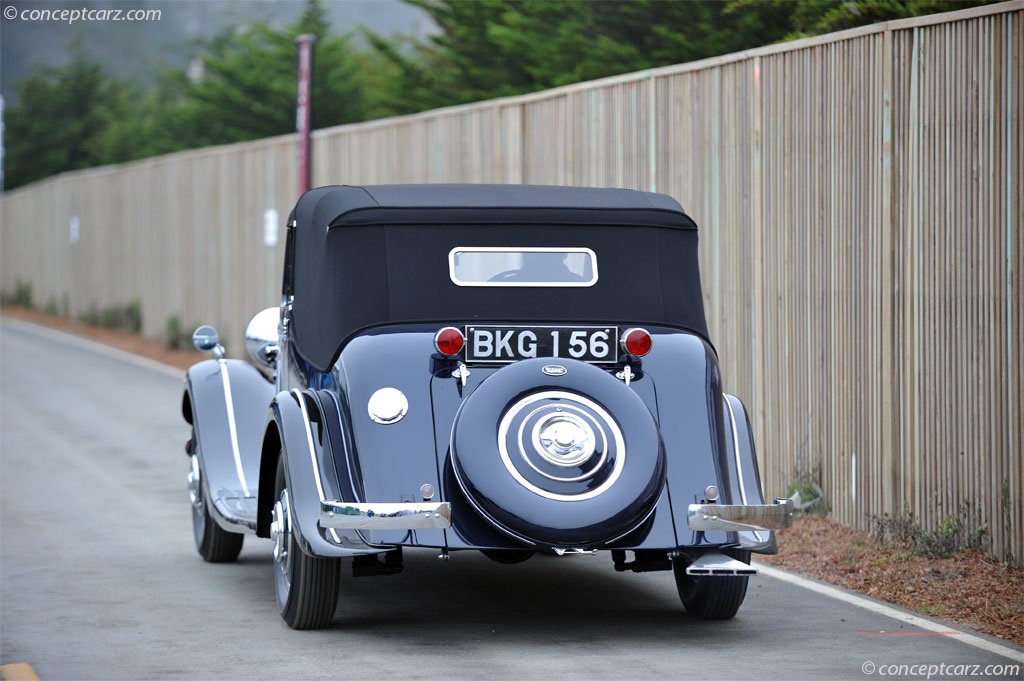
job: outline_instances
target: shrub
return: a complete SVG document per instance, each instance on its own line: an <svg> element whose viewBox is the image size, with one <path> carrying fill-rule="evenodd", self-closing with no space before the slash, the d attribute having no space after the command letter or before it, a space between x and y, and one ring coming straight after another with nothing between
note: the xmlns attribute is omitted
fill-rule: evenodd
<svg viewBox="0 0 1024 681"><path fill-rule="evenodd" d="M86 324L107 328L124 330L136 333L142 332L142 314L141 303L137 300L121 306L112 306L100 309L94 306L86 313L78 318Z"/></svg>
<svg viewBox="0 0 1024 681"><path fill-rule="evenodd" d="M905 509L902 513L891 516L887 514L871 516L872 534L884 543L899 543L907 545L911 553L915 555L946 558L965 549L983 550L987 545L988 526L979 521L974 529L970 529L970 503L964 502L956 512L948 515L933 529L925 529L909 509Z"/></svg>
<svg viewBox="0 0 1024 681"><path fill-rule="evenodd" d="M34 308L32 287L31 283L23 282L19 279L16 283L14 291L0 293L0 302L4 305L11 305L30 309Z"/></svg>
<svg viewBox="0 0 1024 681"><path fill-rule="evenodd" d="M820 485L820 467L816 466L809 471L796 471L795 476L795 481L788 486L787 496L793 499L795 509L803 512L822 515L827 515L830 509Z"/></svg>

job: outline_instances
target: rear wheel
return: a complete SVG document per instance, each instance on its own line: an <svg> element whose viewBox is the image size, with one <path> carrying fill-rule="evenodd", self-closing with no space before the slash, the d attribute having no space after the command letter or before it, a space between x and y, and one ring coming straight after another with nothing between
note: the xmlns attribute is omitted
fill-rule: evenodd
<svg viewBox="0 0 1024 681"><path fill-rule="evenodd" d="M211 516L207 504L207 494L205 482L202 477L198 456L195 452L190 456L191 468L187 478L191 505L195 544L198 552L206 562L216 563L233 562L238 558L243 545L244 535L226 531L219 526Z"/></svg>
<svg viewBox="0 0 1024 681"><path fill-rule="evenodd" d="M673 561L673 570L679 597L688 613L700 619L719 620L731 619L735 616L745 597L749 578L744 576L710 577L688 575L685 571L690 562L681 558ZM749 564L749 554L739 558Z"/></svg>
<svg viewBox="0 0 1024 681"><path fill-rule="evenodd" d="M339 588L339 559L308 556L299 548L295 533L299 530L294 525L290 507L290 497L285 476L283 456L278 463L275 485L275 503L272 514L271 537L274 543L273 549L275 589L279 610L283 619L292 629L310 629L323 628L331 623L336 607Z"/></svg>

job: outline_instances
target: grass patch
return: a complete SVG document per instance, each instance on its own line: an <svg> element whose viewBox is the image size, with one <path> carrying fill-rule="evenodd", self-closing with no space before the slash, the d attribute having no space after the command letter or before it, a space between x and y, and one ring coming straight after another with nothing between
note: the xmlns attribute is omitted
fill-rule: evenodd
<svg viewBox="0 0 1024 681"><path fill-rule="evenodd" d="M946 613L947 609L945 605L940 603L941 604L929 604L921 606L915 609L916 613L928 616L937 617L941 617Z"/></svg>

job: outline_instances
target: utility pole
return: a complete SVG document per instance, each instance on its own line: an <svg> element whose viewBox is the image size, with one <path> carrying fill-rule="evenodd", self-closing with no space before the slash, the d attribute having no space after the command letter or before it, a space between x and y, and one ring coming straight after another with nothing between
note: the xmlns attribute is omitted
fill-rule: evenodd
<svg viewBox="0 0 1024 681"><path fill-rule="evenodd" d="M296 128L298 135L298 154L299 194L304 193L310 189L311 183L311 143L313 51L316 36L311 34L304 34L296 37L297 55L297 105Z"/></svg>

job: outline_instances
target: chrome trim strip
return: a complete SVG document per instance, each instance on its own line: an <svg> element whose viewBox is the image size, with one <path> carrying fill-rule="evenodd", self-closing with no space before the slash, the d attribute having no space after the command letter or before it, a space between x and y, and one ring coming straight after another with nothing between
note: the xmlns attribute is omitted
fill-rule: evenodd
<svg viewBox="0 0 1024 681"><path fill-rule="evenodd" d="M726 576L750 576L758 574L758 568L717 552L709 552L702 555L692 562L686 569L686 574L693 576L721 577Z"/></svg>
<svg viewBox="0 0 1024 681"><path fill-rule="evenodd" d="M688 508L687 523L690 530L717 531L755 531L785 529L792 525L793 517L793 503L791 499L777 500L774 504L750 505L689 504Z"/></svg>
<svg viewBox="0 0 1024 681"><path fill-rule="evenodd" d="M237 476L246 497L252 496L246 480L242 463L238 441L238 437L233 405L232 392L228 371L227 361L223 359L218 359L225 398L229 430Z"/></svg>
<svg viewBox="0 0 1024 681"><path fill-rule="evenodd" d="M446 529L451 527L451 506L449 502L426 503L348 503L340 501L330 500L321 502L320 523L322 527L331 529L358 530L397 530Z"/></svg>
<svg viewBox="0 0 1024 681"><path fill-rule="evenodd" d="M749 503L743 478L743 473L737 426L735 412L732 406L728 395L723 395L723 400L729 412L732 434L734 461L736 465L737 477L739 484L741 501L745 505ZM757 532L753 532L754 539L759 542L765 541Z"/></svg>
<svg viewBox="0 0 1024 681"><path fill-rule="evenodd" d="M323 486L319 464L316 457L316 453L313 439L309 415L302 392L298 389L293 389L289 392L297 399L303 419L303 424L305 431L310 460L319 499L322 505L326 502L326 498ZM335 531L331 528L330 532L333 539L336 543L340 543L340 539Z"/></svg>
<svg viewBox="0 0 1024 681"><path fill-rule="evenodd" d="M723 400L729 412L732 433L733 451L734 458L737 471L737 477L739 484L741 501L745 506L748 502L748 499L743 480L742 469L742 465L738 440L738 431L736 425L735 413L727 396L723 395Z"/></svg>

